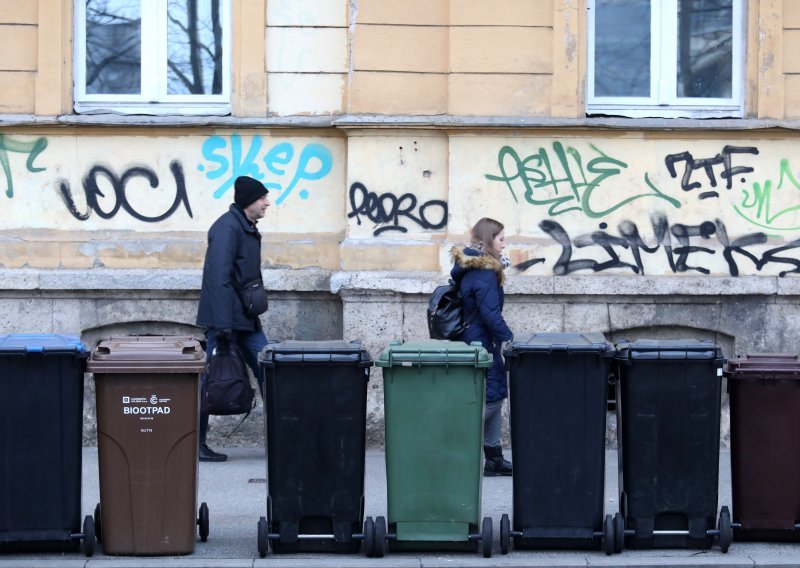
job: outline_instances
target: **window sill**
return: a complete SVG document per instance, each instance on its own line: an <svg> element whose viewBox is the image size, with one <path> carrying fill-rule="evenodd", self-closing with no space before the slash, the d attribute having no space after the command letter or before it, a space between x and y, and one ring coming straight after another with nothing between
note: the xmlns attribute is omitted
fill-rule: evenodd
<svg viewBox="0 0 800 568"><path fill-rule="evenodd" d="M110 114L127 116L132 115L155 116L227 116L231 114L231 105L227 103L192 104L166 103L134 104L120 103L74 102L75 113L83 115L106 115Z"/></svg>

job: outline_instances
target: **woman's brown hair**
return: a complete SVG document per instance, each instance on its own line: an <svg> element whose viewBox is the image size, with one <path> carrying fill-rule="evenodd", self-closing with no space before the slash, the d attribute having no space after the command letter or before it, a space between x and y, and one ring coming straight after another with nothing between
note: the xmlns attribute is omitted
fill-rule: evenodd
<svg viewBox="0 0 800 568"><path fill-rule="evenodd" d="M494 250L494 239L504 228L503 224L493 219L485 217L478 220L471 230L471 241L473 245L482 245L483 252L490 255L499 260L500 256L498 252Z"/></svg>

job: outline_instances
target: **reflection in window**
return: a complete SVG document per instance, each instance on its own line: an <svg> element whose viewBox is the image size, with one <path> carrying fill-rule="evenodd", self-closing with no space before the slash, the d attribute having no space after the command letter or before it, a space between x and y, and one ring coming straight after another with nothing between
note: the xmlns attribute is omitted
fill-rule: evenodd
<svg viewBox="0 0 800 568"><path fill-rule="evenodd" d="M649 3L638 0L597 0L595 52L595 95L604 97L625 96L633 96L646 97L650 96L650 68L651 34L649 25L642 25L650 22L651 10Z"/></svg>
<svg viewBox="0 0 800 568"><path fill-rule="evenodd" d="M169 0L168 9L168 94L220 94L222 90L222 33L219 0Z"/></svg>
<svg viewBox="0 0 800 568"><path fill-rule="evenodd" d="M678 68L677 97L727 98L732 95L733 39L732 27L733 17L732 0L681 0L678 5Z"/></svg>
<svg viewBox="0 0 800 568"><path fill-rule="evenodd" d="M137 94L141 92L141 13L139 0L86 0L86 94Z"/></svg>

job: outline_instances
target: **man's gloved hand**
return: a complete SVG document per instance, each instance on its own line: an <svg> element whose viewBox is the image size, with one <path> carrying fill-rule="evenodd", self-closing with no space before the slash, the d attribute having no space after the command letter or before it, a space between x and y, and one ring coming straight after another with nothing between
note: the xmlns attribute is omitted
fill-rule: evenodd
<svg viewBox="0 0 800 568"><path fill-rule="evenodd" d="M218 329L216 332L216 342L215 353L222 354L230 353L231 348L231 344L233 340L233 330L225 328L227 329Z"/></svg>
<svg viewBox="0 0 800 568"><path fill-rule="evenodd" d="M506 341L502 342L501 347L501 354L505 354L506 350L510 348L514 340L512 335L512 338Z"/></svg>

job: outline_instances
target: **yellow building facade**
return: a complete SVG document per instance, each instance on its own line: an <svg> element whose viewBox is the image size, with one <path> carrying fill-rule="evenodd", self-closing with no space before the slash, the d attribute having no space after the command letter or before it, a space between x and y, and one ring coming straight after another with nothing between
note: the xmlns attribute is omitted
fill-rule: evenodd
<svg viewBox="0 0 800 568"><path fill-rule="evenodd" d="M684 43L686 7L672 23L675 0L644 1L649 20L614 21L614 2L603 0L226 0L199 2L212 7L221 72L211 94L200 101L171 94L165 76L184 78L179 68L159 63L171 47L169 15L145 1L132 3L139 16L99 14L116 4L79 0L0 1L0 241L0 332L80 332L88 343L113 333L203 333L193 326L208 226L230 205L234 177L251 174L268 184L273 205L261 225L265 281L274 295L264 323L270 339L361 339L375 357L391 339L424 339L427 294L447 278L450 246L467 241L470 225L485 215L504 222L511 261L505 315L517 335L536 331L603 332L611 340L640 337L705 338L720 342L726 355L762 351L798 351L800 243L800 157L797 152L800 99L800 3L790 0L727 0L722 41L715 22ZM604 35L621 36L632 40L611 46L643 59L669 83L668 59L684 47L695 50L698 69L716 49L730 50L729 90L709 103L689 95L663 96L664 86L651 76L649 98L623 99L605 96L630 77L623 65L601 66ZM129 26L139 20L140 94L106 96L92 86L94 72L105 73L94 45L112 25ZM379 381L373 381L370 397L371 442L380 442L382 414ZM109 83L124 81L125 71L109 74Z"/></svg>

